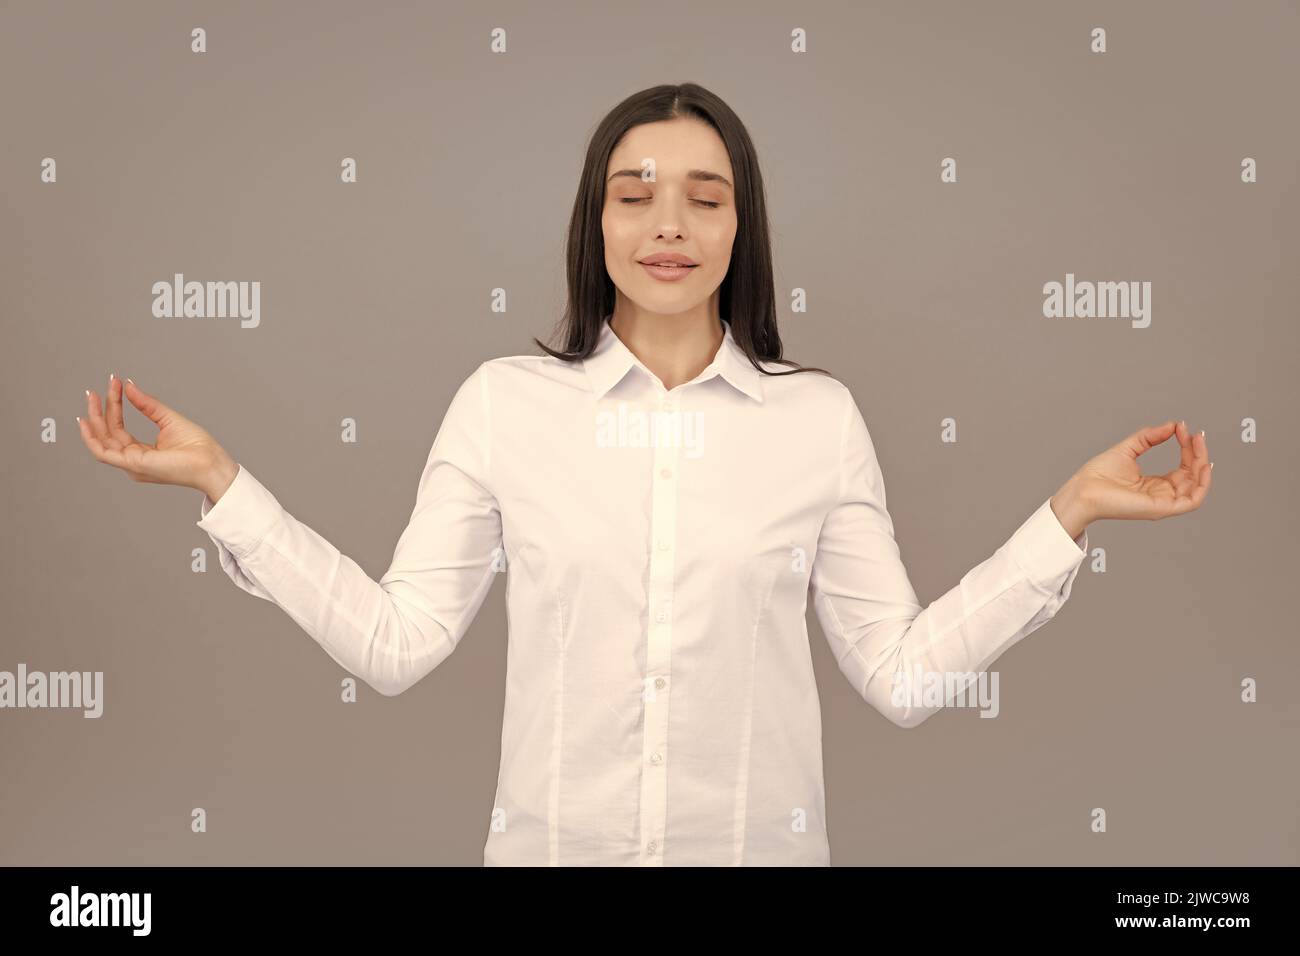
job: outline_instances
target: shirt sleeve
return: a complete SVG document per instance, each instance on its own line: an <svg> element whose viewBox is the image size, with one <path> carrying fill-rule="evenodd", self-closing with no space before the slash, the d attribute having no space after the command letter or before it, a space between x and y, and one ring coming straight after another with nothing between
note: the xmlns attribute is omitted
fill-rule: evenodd
<svg viewBox="0 0 1300 956"><path fill-rule="evenodd" d="M408 689L450 655L478 612L500 566L501 516L496 498L490 491L490 429L487 379L482 364L456 391L437 433L418 484L413 512L397 543L388 570L377 582L325 538L291 515L242 464L232 484L215 504L205 494L197 523L217 545L221 567L239 588L278 605L345 669L388 697ZM352 495L347 506L363 507L362 499Z"/></svg>
<svg viewBox="0 0 1300 956"><path fill-rule="evenodd" d="M919 603L901 558L886 504L884 481L868 429L848 389L841 439L839 496L823 523L810 581L816 613L842 672L867 702L902 728L916 727L943 706L909 690L929 679L946 688L963 688L996 658L1053 617L1067 599L1087 549L1087 531L1072 539L1045 499L993 555L967 572L956 586L924 608Z"/></svg>

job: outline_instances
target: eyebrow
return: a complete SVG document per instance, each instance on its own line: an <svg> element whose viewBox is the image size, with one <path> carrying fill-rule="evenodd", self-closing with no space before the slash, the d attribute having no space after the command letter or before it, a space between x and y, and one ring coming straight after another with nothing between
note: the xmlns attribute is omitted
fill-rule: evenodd
<svg viewBox="0 0 1300 956"><path fill-rule="evenodd" d="M725 177L715 172L699 169L695 169L687 171L686 178L689 180L703 182L718 182L734 189L731 182ZM613 173L606 182L612 181L618 177L633 177L640 181L643 172L638 169L623 169Z"/></svg>

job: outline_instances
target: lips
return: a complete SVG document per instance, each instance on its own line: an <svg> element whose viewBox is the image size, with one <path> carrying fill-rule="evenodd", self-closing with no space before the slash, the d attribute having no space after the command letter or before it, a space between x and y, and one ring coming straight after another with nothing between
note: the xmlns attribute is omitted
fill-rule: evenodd
<svg viewBox="0 0 1300 956"><path fill-rule="evenodd" d="M650 266L677 267L690 268L698 265L691 258L679 253L657 253L639 260L643 265Z"/></svg>
<svg viewBox="0 0 1300 956"><path fill-rule="evenodd" d="M649 275L658 280L670 282L685 280L697 266L693 265L663 264L649 264L643 261L642 266Z"/></svg>

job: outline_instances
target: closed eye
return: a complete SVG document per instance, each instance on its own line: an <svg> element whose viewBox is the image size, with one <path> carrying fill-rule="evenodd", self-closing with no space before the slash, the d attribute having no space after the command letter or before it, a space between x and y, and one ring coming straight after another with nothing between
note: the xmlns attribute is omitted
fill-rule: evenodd
<svg viewBox="0 0 1300 956"><path fill-rule="evenodd" d="M628 204L637 203L647 201L649 197L638 197L636 198L621 198L618 202ZM717 208L721 204L718 202L699 200L692 200L700 203L708 208Z"/></svg>

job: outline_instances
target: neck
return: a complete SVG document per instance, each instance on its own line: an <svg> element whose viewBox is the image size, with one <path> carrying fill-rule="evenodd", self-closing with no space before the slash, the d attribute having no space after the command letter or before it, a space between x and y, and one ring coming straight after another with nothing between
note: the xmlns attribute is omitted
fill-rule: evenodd
<svg viewBox="0 0 1300 956"><path fill-rule="evenodd" d="M674 314L659 314L642 309L620 296L610 321L611 327L623 343L660 381L667 391L692 380L714 360L724 340L724 332L715 301L711 300L696 309Z"/></svg>

